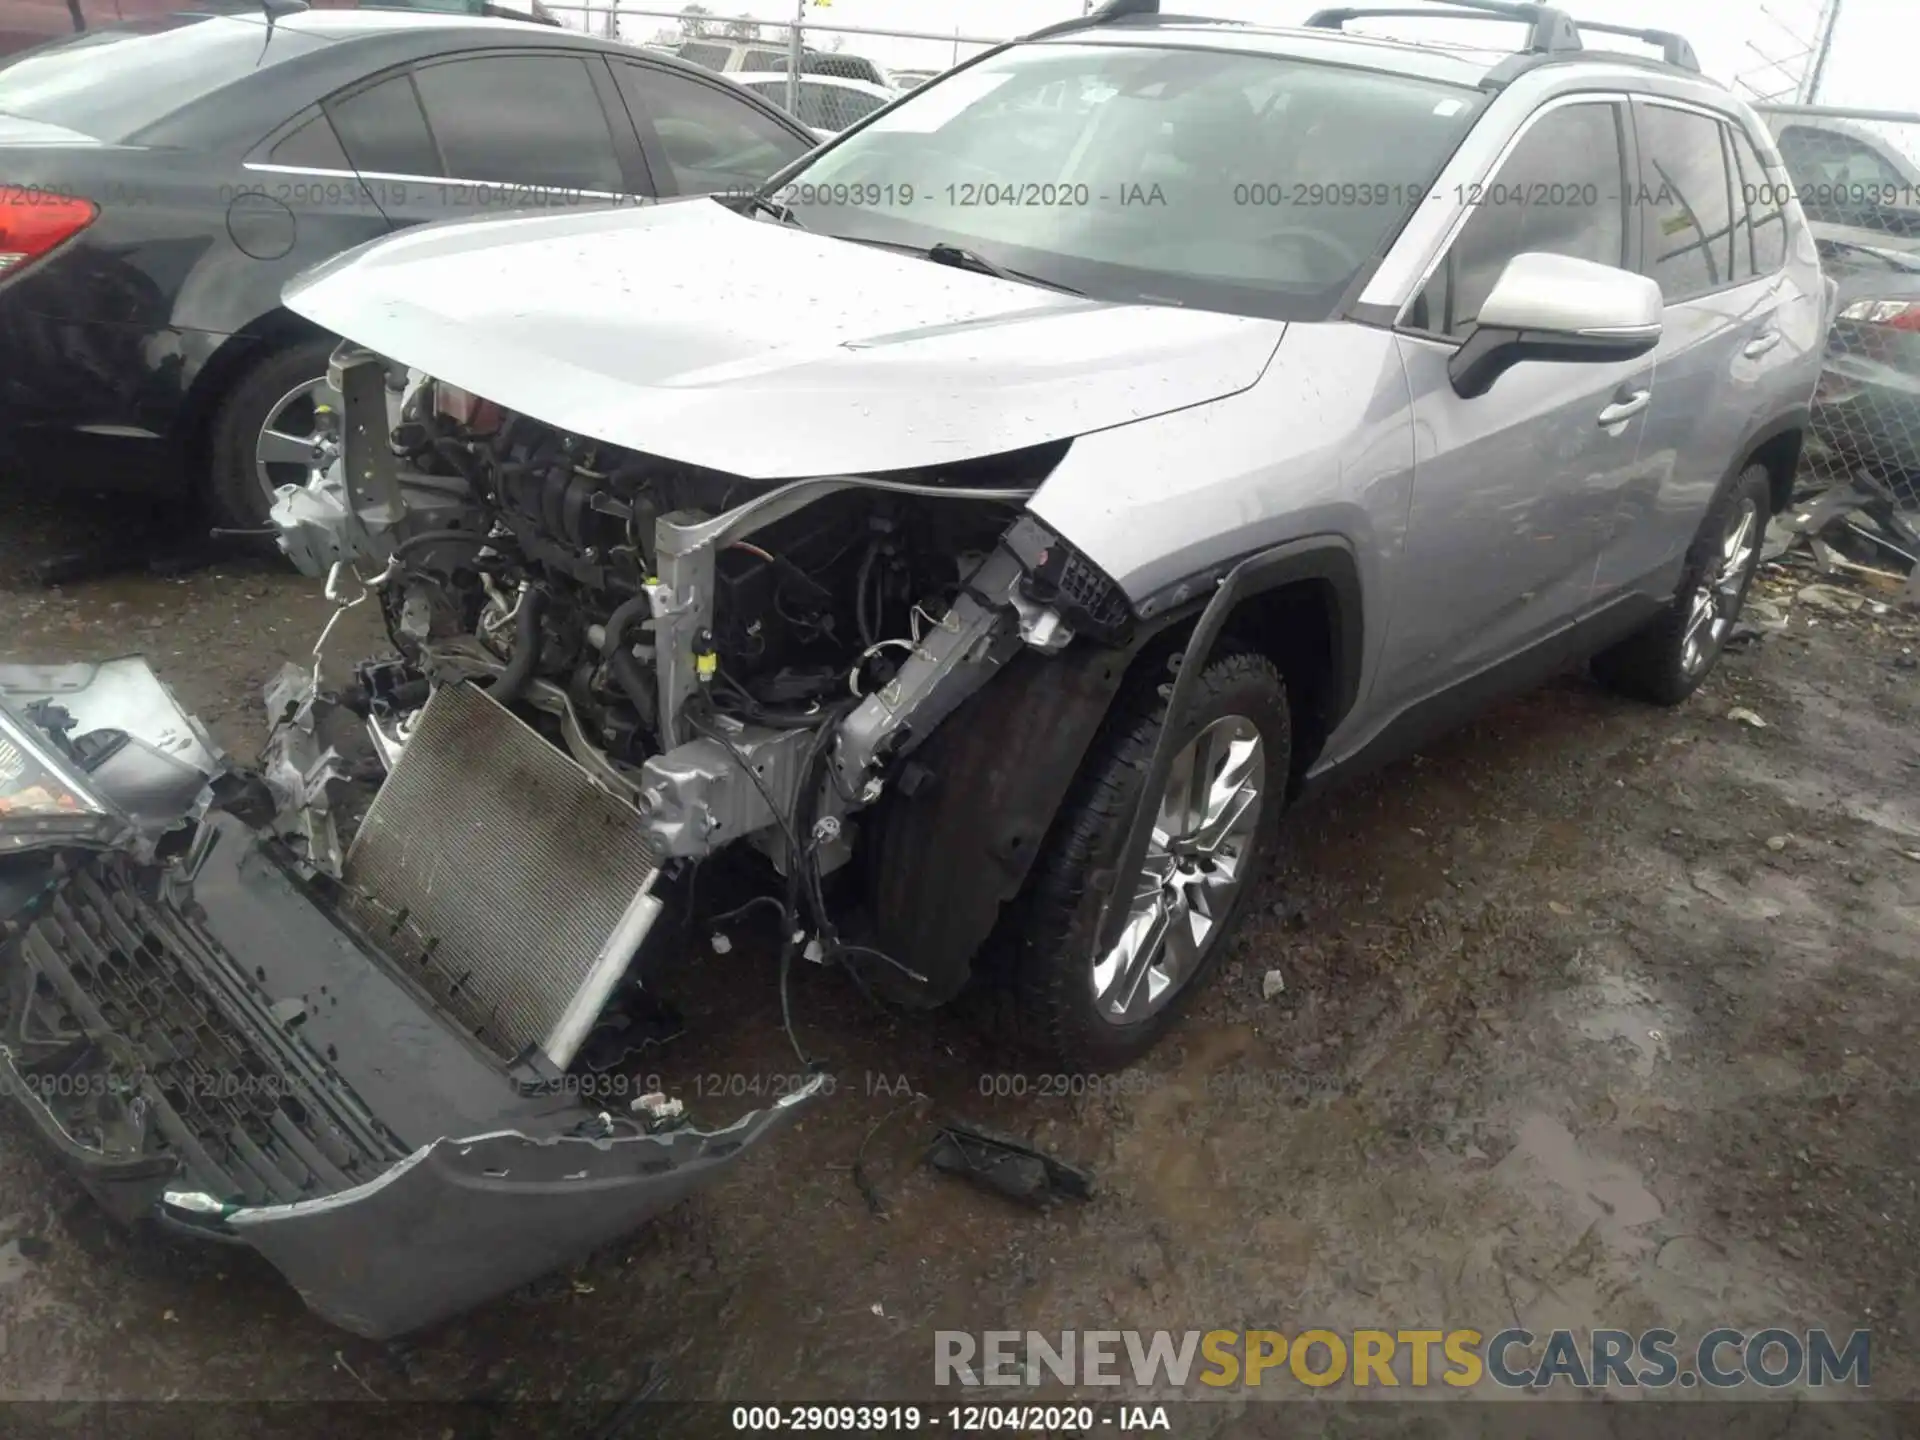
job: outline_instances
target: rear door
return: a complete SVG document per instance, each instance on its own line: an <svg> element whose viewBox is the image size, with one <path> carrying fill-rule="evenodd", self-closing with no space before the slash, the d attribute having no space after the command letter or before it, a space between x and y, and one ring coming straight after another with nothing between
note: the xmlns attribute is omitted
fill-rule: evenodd
<svg viewBox="0 0 1920 1440"><path fill-rule="evenodd" d="M1767 270L1755 264L1755 233L1733 136L1724 116L1679 102L1641 96L1633 104L1641 163L1635 210L1643 235L1644 270L1660 285L1665 301L1662 339L1653 357L1659 378L1649 410L1643 453L1646 467L1624 499L1598 582L1602 592L1633 590L1664 597L1719 485L1779 390L1778 375L1801 358L1780 330L1780 306L1791 297L1783 249L1770 238L1783 232L1777 213L1768 220Z"/></svg>
<svg viewBox="0 0 1920 1440"><path fill-rule="evenodd" d="M348 156L387 217L396 226L477 215L599 206L648 197L654 190L642 151L601 57L592 51L485 51L443 58L376 77L331 97L323 107Z"/></svg>
<svg viewBox="0 0 1920 1440"><path fill-rule="evenodd" d="M256 255L264 251L278 216L289 214L299 262L310 263L386 233L391 226L369 187L359 178L325 111L315 105L288 120L265 139L248 158L241 182L235 186L228 209L228 230L237 243Z"/></svg>
<svg viewBox="0 0 1920 1440"><path fill-rule="evenodd" d="M1539 643L1574 622L1589 605L1597 561L1611 532L1621 493L1633 476L1655 370L1650 358L1606 364L1526 362L1505 373L1486 395L1462 399L1451 387L1447 366L1509 260L1520 253L1545 252L1629 268L1635 247L1627 195L1626 109L1623 97L1575 96L1540 109L1477 190L1473 208L1409 310L1396 337L1410 382L1416 446L1414 490L1404 557L1377 694L1387 712L1402 711Z"/></svg>
<svg viewBox="0 0 1920 1440"><path fill-rule="evenodd" d="M645 61L617 59L611 63L619 88L648 154L662 194L695 195L738 192L754 188L818 143L797 122L738 86Z"/></svg>

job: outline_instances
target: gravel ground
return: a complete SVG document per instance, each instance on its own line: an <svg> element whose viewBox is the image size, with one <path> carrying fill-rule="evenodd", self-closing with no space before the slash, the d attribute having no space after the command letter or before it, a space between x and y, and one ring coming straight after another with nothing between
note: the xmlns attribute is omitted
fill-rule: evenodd
<svg viewBox="0 0 1920 1440"><path fill-rule="evenodd" d="M804 1040L833 1065L839 1092L723 1184L568 1274L395 1348L333 1333L245 1254L177 1248L113 1231L9 1117L0 1134L0 1393L11 1399L624 1399L657 1372L664 1397L787 1400L924 1396L935 1328L987 1329L1611 1326L1872 1327L1875 1394L1920 1399L1920 1200L1913 1054L1920 1021L1920 628L1911 617L1833 614L1794 598L1808 577L1771 572L1762 582L1787 624L1728 659L1700 696L1673 713L1630 705L1574 677L1507 704L1428 752L1298 813L1253 922L1184 1026L1118 1088L1048 1080L950 1020L878 1017L833 974L802 974L793 997ZM163 530L119 505L47 507L0 488L0 659L71 660L141 651L238 756L258 743L261 682L312 646L327 609L312 583L246 560L164 575L132 569L42 589L29 561L70 550L107 558L100 529L167 552ZM655 1062L689 1096L790 1074L770 966L738 952L693 958L672 988L689 1031ZM1097 1173L1094 1201L1037 1217L923 1168L928 1104L1025 1135ZM711 1120L754 1103L707 1093L696 1107ZM878 1215L849 1173L862 1144ZM346 624L337 654L372 645L367 625Z"/></svg>

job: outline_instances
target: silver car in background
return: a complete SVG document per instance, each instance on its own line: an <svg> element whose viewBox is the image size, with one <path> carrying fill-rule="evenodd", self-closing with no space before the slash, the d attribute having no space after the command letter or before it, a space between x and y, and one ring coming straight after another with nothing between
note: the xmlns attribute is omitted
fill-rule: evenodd
<svg viewBox="0 0 1920 1440"><path fill-rule="evenodd" d="M350 252L296 281L286 303L337 335L338 460L277 496L278 543L340 603L377 606L394 649L341 674L291 669L268 693L274 732L258 775L231 770L139 675L146 733L178 766L100 738L117 714L96 674L22 674L0 716L0 904L15 908L5 962L36 1010L0 1044L9 1066L77 1066L87 1095L143 1083L144 1006L193 1010L222 1058L300 1105L210 1107L149 1083L139 1128L41 1101L46 1085L8 1084L100 1194L268 1256L324 1315L369 1336L417 1328L565 1262L713 1179L824 1089L787 1000L794 965L815 959L901 1004L931 1008L976 989L1017 1039L1066 1069L1124 1066L1163 1034L1224 950L1294 800L1409 746L1493 696L1581 659L1622 692L1673 705L1698 687L1722 651L1801 453L1832 297L1767 131L1742 101L1702 78L1678 36L1633 31L1659 58L1589 49L1567 16L1542 6L1478 6L1528 27L1526 50L1500 62L1344 33L1350 10L1289 30L1158 17L1150 0L1115 4L953 69L744 195L423 227ZM800 1084L732 1125L699 1131L671 1097L619 1088L674 937L740 926L764 917ZM753 891L710 914L723 874ZM20 1037L62 1034L58 1057Z"/></svg>

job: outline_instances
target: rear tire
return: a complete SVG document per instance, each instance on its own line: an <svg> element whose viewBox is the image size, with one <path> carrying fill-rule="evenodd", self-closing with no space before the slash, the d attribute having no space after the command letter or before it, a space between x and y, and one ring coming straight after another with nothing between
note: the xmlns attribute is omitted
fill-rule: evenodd
<svg viewBox="0 0 1920 1440"><path fill-rule="evenodd" d="M239 529L257 529L267 526L271 500L268 484L300 483L300 463L291 446L281 445L271 453L286 455L267 464L268 478L261 477L261 446L270 421L293 428L276 428L276 434L309 434L311 400L304 405L294 398L326 379L329 357L336 342L325 336L288 345L253 362L233 383L213 416L202 495L209 519L216 526ZM320 402L338 406L337 398Z"/></svg>
<svg viewBox="0 0 1920 1440"><path fill-rule="evenodd" d="M1597 679L1619 693L1655 704L1674 706L1688 698L1711 674L1738 619L1758 565L1772 504L1771 479L1765 467L1755 463L1742 472L1717 498L1689 550L1676 598L1648 626L1596 657L1591 668Z"/></svg>
<svg viewBox="0 0 1920 1440"><path fill-rule="evenodd" d="M1094 1069L1118 1068L1138 1058L1162 1036L1218 961L1273 850L1290 767L1290 719L1284 682L1270 661L1252 652L1232 651L1209 660L1179 725L1180 755L1209 778L1182 791L1205 799L1180 811L1192 820L1188 831L1163 804L1164 830L1187 836L1149 856L1148 869L1166 868L1167 876L1129 878L1127 895L1158 889L1169 909L1166 942L1137 945L1132 1004L1122 1005L1127 987L1126 941L1096 963L1094 937L1101 904L1141 796L1145 775L1167 711L1163 674L1149 673L1122 694L1052 824L1023 897L1008 915L996 973L1001 1024L1022 1047L1067 1064ZM1216 854L1175 860L1167 850L1205 846L1203 812L1218 799ZM1253 815L1230 822L1233 796L1251 792ZM1156 973L1167 981L1155 994ZM1232 784L1244 772L1247 786Z"/></svg>

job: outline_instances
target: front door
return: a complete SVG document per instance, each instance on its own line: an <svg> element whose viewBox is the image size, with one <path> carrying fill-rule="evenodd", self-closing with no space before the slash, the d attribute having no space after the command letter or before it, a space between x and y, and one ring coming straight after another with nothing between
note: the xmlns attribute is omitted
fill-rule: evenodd
<svg viewBox="0 0 1920 1440"><path fill-rule="evenodd" d="M1546 252L1626 267L1632 254L1626 176L1625 105L1611 99L1554 102L1539 112L1476 194L1476 206L1409 314L1398 339L1410 386L1416 445L1414 485L1404 560L1395 591L1385 658L1374 694L1383 717L1391 717L1492 667L1567 627L1590 606L1596 567L1635 469L1656 370L1651 357L1612 363L1525 362L1509 370L1483 395L1464 400L1452 390L1446 366L1508 262L1520 253Z"/></svg>

